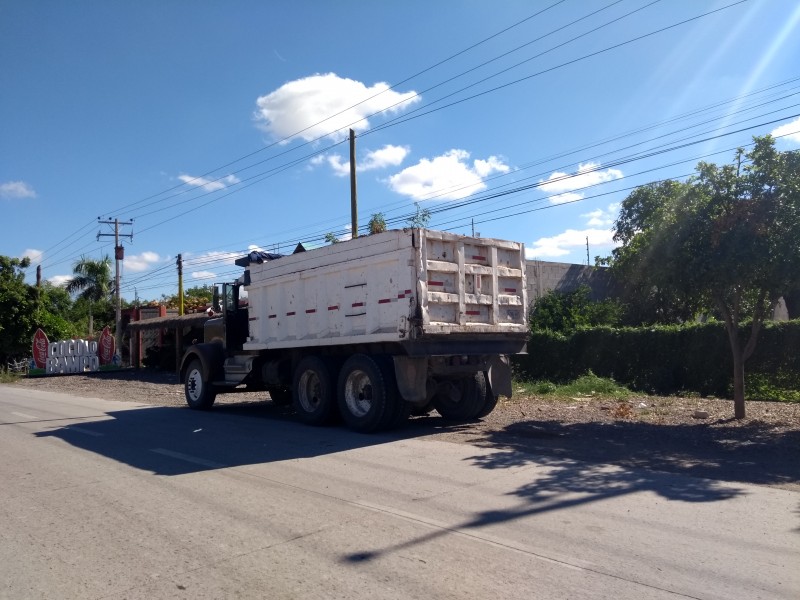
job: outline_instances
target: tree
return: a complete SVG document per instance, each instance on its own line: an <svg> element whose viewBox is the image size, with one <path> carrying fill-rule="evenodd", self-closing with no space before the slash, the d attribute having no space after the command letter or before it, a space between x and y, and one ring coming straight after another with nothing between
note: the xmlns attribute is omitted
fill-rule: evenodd
<svg viewBox="0 0 800 600"><path fill-rule="evenodd" d="M622 309L619 303L615 300L592 301L590 297L590 289L587 285L583 285L570 292L560 292L552 290L537 300L530 314L529 321L531 330L547 330L568 335L583 327L592 327L602 325L614 326L619 324Z"/></svg>
<svg viewBox="0 0 800 600"><path fill-rule="evenodd" d="M334 233L330 232L325 234L324 238L326 243L331 244L335 244L341 242L338 238Z"/></svg>
<svg viewBox="0 0 800 600"><path fill-rule="evenodd" d="M415 214L410 217L406 222L408 227L417 228L422 228L427 227L431 217L431 213L429 209L423 209L418 202L415 202Z"/></svg>
<svg viewBox="0 0 800 600"><path fill-rule="evenodd" d="M379 233L386 231L387 227L383 213L379 212L371 215L370 221L368 223L369 234L371 235Z"/></svg>
<svg viewBox="0 0 800 600"><path fill-rule="evenodd" d="M213 294L213 285L203 285L190 287L184 290L184 304L187 309L196 309L204 307L212 302ZM179 302L179 298L177 294L169 296L163 296L163 302L169 306L178 306Z"/></svg>
<svg viewBox="0 0 800 600"><path fill-rule="evenodd" d="M41 328L51 340L63 340L78 337L79 331L75 323L73 311L74 304L70 296L64 288L55 286L46 280L38 291L38 304L34 317L34 328Z"/></svg>
<svg viewBox="0 0 800 600"><path fill-rule="evenodd" d="M73 265L74 276L65 286L66 291L71 294L78 294L78 297L87 301L89 305L89 337L93 336L93 304L108 298L111 287L110 257L107 255L99 260L95 260L83 257Z"/></svg>
<svg viewBox="0 0 800 600"><path fill-rule="evenodd" d="M0 256L0 307L0 361L3 366L10 358L30 354L30 345L33 333L33 318L36 302L36 288L25 283L25 269L31 264L28 258L20 259Z"/></svg>
<svg viewBox="0 0 800 600"><path fill-rule="evenodd" d="M720 167L704 162L697 166L697 174L685 183L669 181L637 188L622 204L620 215L615 224L615 240L623 244L614 253L612 268L641 293L663 293L686 317L694 311L713 309L725 324L733 361L734 417L745 418L745 363L755 349L764 318L782 295L800 287L800 152L778 152L771 137L756 138L751 152L737 151L734 163Z"/></svg>

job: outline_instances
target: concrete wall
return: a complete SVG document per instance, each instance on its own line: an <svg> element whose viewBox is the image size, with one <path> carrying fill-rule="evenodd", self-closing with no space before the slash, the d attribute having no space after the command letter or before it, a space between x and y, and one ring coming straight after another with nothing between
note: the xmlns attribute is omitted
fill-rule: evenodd
<svg viewBox="0 0 800 600"><path fill-rule="evenodd" d="M591 291L590 297L594 300L604 300L613 294L613 287L607 269L603 267L594 267L585 265L534 260L527 260L526 268L528 300L531 305L535 304L536 300L552 290L560 292L568 292L573 291L582 285L588 285Z"/></svg>
<svg viewBox="0 0 800 600"><path fill-rule="evenodd" d="M535 260L527 260L526 268L528 301L531 307L535 304L536 300L552 290L560 292L568 292L573 291L582 285L588 285L591 291L590 298L594 300L602 300L617 296L617 292L606 267L594 267L578 264L551 262ZM791 302L781 298L772 315L772 320L779 321L800 317L800 310L793 316L789 306ZM800 293L790 298L796 301L800 297Z"/></svg>

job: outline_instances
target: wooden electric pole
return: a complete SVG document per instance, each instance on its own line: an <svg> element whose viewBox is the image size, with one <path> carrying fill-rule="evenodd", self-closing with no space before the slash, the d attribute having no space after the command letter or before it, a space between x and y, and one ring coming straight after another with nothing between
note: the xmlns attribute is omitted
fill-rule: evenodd
<svg viewBox="0 0 800 600"><path fill-rule="evenodd" d="M354 129L349 129L350 153L350 172L351 194L351 230L353 239L358 238L358 225L357 202L356 165L355 136Z"/></svg>
<svg viewBox="0 0 800 600"><path fill-rule="evenodd" d="M125 234L120 234L120 225L125 226L133 226L133 220L120 222L116 217L113 221L109 220L102 221L98 218L99 224L114 225L114 234L105 234L98 232L97 237L98 241L101 237L109 237L113 235L115 240L115 292L116 314L115 343L116 352L122 353L121 346L122 337L121 324L121 301L120 290L121 286L120 265L121 261L124 260L124 247L120 244L119 237L127 237L131 242L133 237L133 233Z"/></svg>

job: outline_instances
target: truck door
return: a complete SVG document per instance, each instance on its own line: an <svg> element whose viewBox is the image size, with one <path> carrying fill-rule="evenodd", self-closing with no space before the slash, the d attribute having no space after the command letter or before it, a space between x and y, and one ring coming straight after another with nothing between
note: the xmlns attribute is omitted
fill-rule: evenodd
<svg viewBox="0 0 800 600"><path fill-rule="evenodd" d="M223 294L222 301L223 316L225 324L225 345L228 351L237 350L241 350L248 335L248 308L239 306L239 293L240 285L225 283L222 287Z"/></svg>

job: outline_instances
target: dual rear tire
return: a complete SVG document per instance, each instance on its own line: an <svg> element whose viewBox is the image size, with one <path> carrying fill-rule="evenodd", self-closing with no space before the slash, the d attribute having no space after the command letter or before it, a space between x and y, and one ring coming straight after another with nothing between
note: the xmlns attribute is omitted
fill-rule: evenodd
<svg viewBox="0 0 800 600"><path fill-rule="evenodd" d="M348 358L340 368L330 360L315 356L304 357L296 367L293 380L293 404L299 419L307 424L322 425L331 421L336 415L340 415L345 424L352 430L367 433L395 428L408 418L412 406L400 397L395 379L394 370L389 359L385 357L373 357L362 354L357 354ZM338 371L338 378L334 382L334 375Z"/></svg>
<svg viewBox="0 0 800 600"><path fill-rule="evenodd" d="M444 419L454 421L467 421L485 417L494 410L499 398L492 393L487 383L486 376L482 371L468 377L444 382L440 387L433 399L433 405Z"/></svg>
<svg viewBox="0 0 800 600"><path fill-rule="evenodd" d="M393 365L387 357L373 357L362 354L356 354L347 359L341 369L338 380L338 401L339 411L346 425L353 430L365 433L396 428L410 416L411 404L403 400L398 391Z"/></svg>

